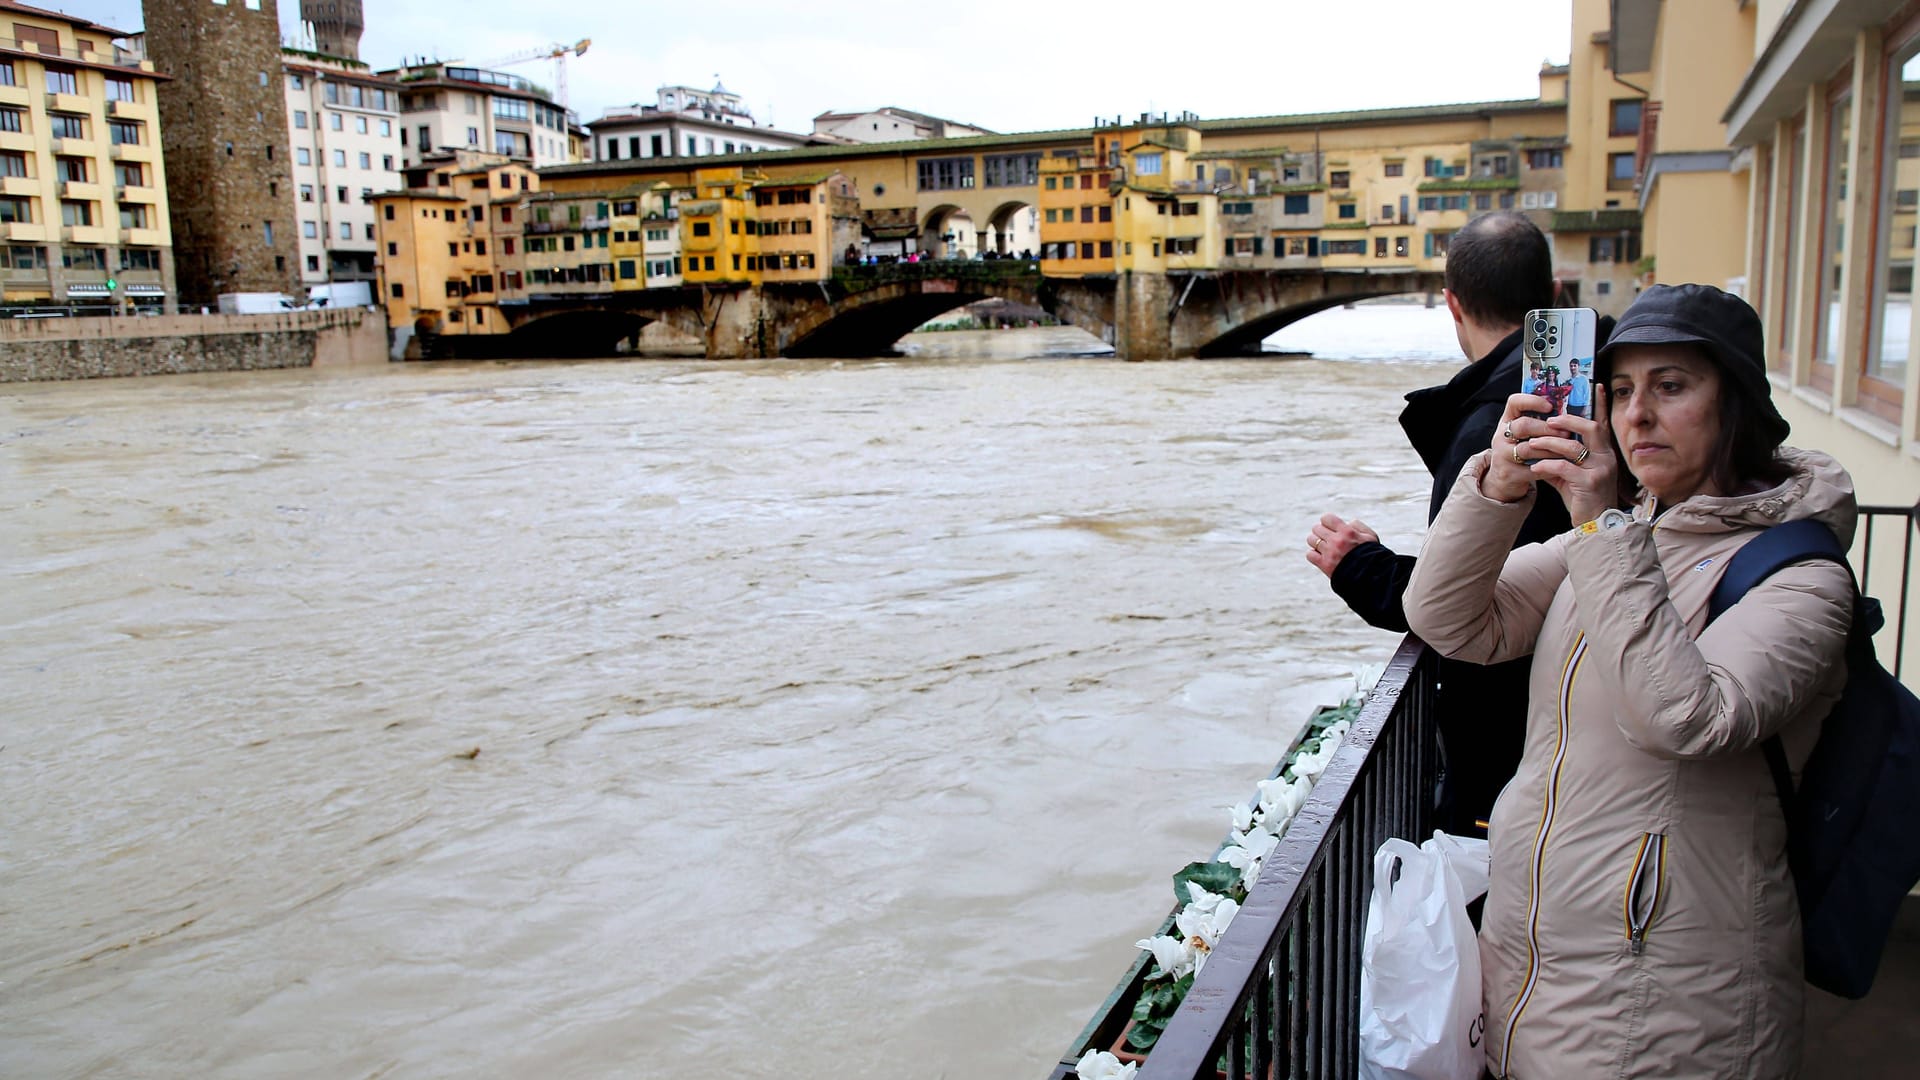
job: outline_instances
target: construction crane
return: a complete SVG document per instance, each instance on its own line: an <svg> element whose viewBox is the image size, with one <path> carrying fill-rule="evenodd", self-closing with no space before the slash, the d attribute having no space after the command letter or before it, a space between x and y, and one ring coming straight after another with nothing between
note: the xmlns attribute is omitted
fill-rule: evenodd
<svg viewBox="0 0 1920 1080"><path fill-rule="evenodd" d="M567 56L583 56L591 45L591 38L584 38L570 45L557 42L545 47L521 51L507 56L479 63L478 67L492 69L536 60L551 59L555 62L555 90L557 103L564 112L568 107Z"/></svg>

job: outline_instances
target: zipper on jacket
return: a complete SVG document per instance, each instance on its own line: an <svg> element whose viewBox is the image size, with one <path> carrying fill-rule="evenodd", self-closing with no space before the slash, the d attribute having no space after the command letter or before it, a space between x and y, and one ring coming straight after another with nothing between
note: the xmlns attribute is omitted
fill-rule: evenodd
<svg viewBox="0 0 1920 1080"><path fill-rule="evenodd" d="M1626 933L1632 954L1638 956L1644 952L1646 934L1658 904L1660 887L1664 876L1664 853L1665 835L1657 833L1646 833L1643 837L1625 895L1624 909Z"/></svg>
<svg viewBox="0 0 1920 1080"><path fill-rule="evenodd" d="M1557 788L1568 747L1570 695L1586 645L1583 632L1577 635L1564 667L1557 704L1557 740L1529 871L1530 890L1527 935L1528 965L1521 989L1509 1011L1497 1076L1508 1076L1515 1029L1537 984L1539 975L1539 922L1544 854L1557 808Z"/></svg>

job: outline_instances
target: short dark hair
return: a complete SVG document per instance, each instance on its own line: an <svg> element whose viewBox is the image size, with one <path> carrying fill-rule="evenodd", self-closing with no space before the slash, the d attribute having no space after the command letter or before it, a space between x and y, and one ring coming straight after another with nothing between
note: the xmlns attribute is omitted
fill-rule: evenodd
<svg viewBox="0 0 1920 1080"><path fill-rule="evenodd" d="M1548 242L1537 226L1520 212L1503 211L1477 216L1450 239L1446 256L1445 287L1457 298L1464 313L1475 322L1489 326L1518 326L1530 310L1553 306L1552 254Z"/></svg>

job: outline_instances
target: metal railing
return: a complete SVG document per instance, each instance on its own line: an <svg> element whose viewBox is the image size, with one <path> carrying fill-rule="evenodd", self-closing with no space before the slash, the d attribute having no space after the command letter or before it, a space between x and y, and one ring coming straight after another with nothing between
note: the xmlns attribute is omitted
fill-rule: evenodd
<svg viewBox="0 0 1920 1080"><path fill-rule="evenodd" d="M1232 1079L1350 1077L1358 1071L1360 947L1371 888L1372 855L1388 837L1420 837L1430 832L1438 756L1433 705L1435 656L1410 636L1403 641L1312 792L1271 854L1244 904L1142 1066L1141 1080L1213 1077L1219 1068Z"/></svg>
<svg viewBox="0 0 1920 1080"><path fill-rule="evenodd" d="M1906 647L1906 629L1913 572L1916 531L1920 531L1920 502L1910 507L1872 505L1859 507L1861 519L1857 539L1861 552L1857 567L1861 593L1880 599L1889 627L1895 635L1892 654L1880 656L1881 663L1897 678L1902 678ZM1874 552L1876 539L1886 540L1883 534L1888 527L1897 531L1896 539L1902 546L1899 577L1896 593L1876 592L1873 585Z"/></svg>

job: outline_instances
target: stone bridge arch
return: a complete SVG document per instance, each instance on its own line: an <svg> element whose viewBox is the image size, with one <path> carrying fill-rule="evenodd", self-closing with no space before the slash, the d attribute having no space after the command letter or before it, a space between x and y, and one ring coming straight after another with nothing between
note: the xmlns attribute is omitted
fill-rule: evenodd
<svg viewBox="0 0 1920 1080"><path fill-rule="evenodd" d="M929 276L886 282L839 298L832 303L809 302L779 313L779 355L794 357L862 357L890 355L898 340L920 325L948 311L982 300L995 297L1048 311L1038 275L996 279L987 275L957 275L950 277Z"/></svg>
<svg viewBox="0 0 1920 1080"><path fill-rule="evenodd" d="M1170 296L1162 298L1168 312L1167 356L1226 356L1259 353L1262 341L1285 326L1327 309L1364 299L1403 294L1439 293L1445 284L1439 272L1350 273L1332 272L1283 272L1223 272L1167 281ZM1138 310L1143 300L1149 308L1156 298L1132 296L1134 326L1151 312Z"/></svg>
<svg viewBox="0 0 1920 1080"><path fill-rule="evenodd" d="M705 326L697 302L689 309L682 296L643 306L631 306L602 302L575 305L562 300L531 305L511 318L512 330L500 340L495 350L498 355L566 358L615 356L621 343L632 339L647 323L660 322L697 339L704 337ZM670 290L676 294L688 290Z"/></svg>

